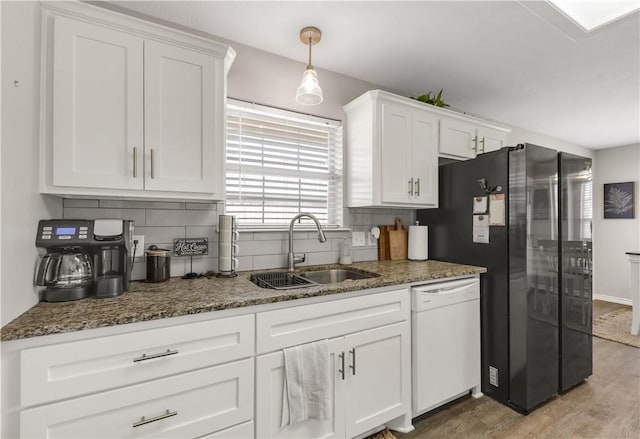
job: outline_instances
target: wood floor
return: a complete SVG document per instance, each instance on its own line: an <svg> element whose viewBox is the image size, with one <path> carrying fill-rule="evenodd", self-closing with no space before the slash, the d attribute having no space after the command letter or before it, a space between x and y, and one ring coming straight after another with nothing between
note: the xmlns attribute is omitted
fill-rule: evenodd
<svg viewBox="0 0 640 439"><path fill-rule="evenodd" d="M400 439L410 438L425 439L485 438L516 439L551 438L557 439L576 438L621 439L625 438L640 439L640 349L594 337L593 342L594 373L588 380L565 393L556 397L527 416L523 416L485 396L477 400L469 397L462 398L432 413L427 414L414 420L415 430L409 434L394 433ZM625 306L595 300L593 310L594 317L621 308Z"/></svg>

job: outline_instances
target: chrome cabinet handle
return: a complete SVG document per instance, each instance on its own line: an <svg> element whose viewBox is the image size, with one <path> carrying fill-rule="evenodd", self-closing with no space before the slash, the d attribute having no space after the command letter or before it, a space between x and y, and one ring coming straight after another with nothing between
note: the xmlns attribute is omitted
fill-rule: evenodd
<svg viewBox="0 0 640 439"><path fill-rule="evenodd" d="M165 413L155 417L149 418L145 418L143 415L140 420L132 425L133 429L134 428L147 424L154 422L174 416L175 416L179 413L176 411L171 412L171 411L167 409Z"/></svg>
<svg viewBox="0 0 640 439"><path fill-rule="evenodd" d="M413 196L413 189L414 181L413 176L408 182L408 194L411 196Z"/></svg>
<svg viewBox="0 0 640 439"><path fill-rule="evenodd" d="M354 347L353 349L349 350L350 353L352 357L352 364L349 366L352 370L352 375L355 375L356 373L356 351Z"/></svg>
<svg viewBox="0 0 640 439"><path fill-rule="evenodd" d="M415 191L415 195L419 197L420 195L420 178L417 178L415 184L416 187Z"/></svg>
<svg viewBox="0 0 640 439"><path fill-rule="evenodd" d="M339 369L339 373L341 374L341 379L344 380L345 378L345 356L344 352L341 352L339 355L341 362L341 369Z"/></svg>
<svg viewBox="0 0 640 439"><path fill-rule="evenodd" d="M153 179L154 177L154 151L152 147L150 150L150 163L151 161L150 178Z"/></svg>
<svg viewBox="0 0 640 439"><path fill-rule="evenodd" d="M485 138L484 136L480 142L482 145L481 153L484 153L485 151Z"/></svg>
<svg viewBox="0 0 640 439"><path fill-rule="evenodd" d="M137 147L134 146L133 149L133 177L136 178L137 178L137 169L138 165L137 158Z"/></svg>
<svg viewBox="0 0 640 439"><path fill-rule="evenodd" d="M159 353L149 355L145 354L143 354L139 357L133 359L133 363L138 362L169 356L178 354L178 350L171 350L167 349L167 351Z"/></svg>
<svg viewBox="0 0 640 439"><path fill-rule="evenodd" d="M478 148L478 139L479 141L477 134L472 140L474 143L474 145L472 149L475 151L473 152L477 152Z"/></svg>

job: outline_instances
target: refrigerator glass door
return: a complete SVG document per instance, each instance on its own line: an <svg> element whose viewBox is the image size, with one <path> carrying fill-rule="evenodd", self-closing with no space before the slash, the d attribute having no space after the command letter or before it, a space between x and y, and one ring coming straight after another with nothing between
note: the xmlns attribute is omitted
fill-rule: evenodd
<svg viewBox="0 0 640 439"><path fill-rule="evenodd" d="M560 390L564 391L585 379L592 374L592 242L591 234L592 214L592 175L590 159L569 154L563 153L560 156L560 254L559 258L561 275L561 337L560 341L561 355Z"/></svg>

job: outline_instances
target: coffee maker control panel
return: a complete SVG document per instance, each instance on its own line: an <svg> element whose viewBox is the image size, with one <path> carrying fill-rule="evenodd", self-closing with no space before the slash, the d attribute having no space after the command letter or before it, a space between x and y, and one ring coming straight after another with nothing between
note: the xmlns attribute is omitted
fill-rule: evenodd
<svg viewBox="0 0 640 439"><path fill-rule="evenodd" d="M65 246L77 246L86 245L93 240L93 221L81 220L41 220L38 226L38 230L36 238L36 247Z"/></svg>

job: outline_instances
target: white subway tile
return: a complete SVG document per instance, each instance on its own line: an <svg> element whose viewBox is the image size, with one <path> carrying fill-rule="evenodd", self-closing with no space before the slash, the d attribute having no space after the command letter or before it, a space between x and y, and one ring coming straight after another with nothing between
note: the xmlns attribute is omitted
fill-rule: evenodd
<svg viewBox="0 0 640 439"><path fill-rule="evenodd" d="M186 209L191 210L216 210L217 212L217 203L203 203L187 202L186 205Z"/></svg>
<svg viewBox="0 0 640 439"><path fill-rule="evenodd" d="M186 237L193 238L208 238L210 246L215 242L217 246L217 244L219 237L215 227L212 226L210 227L203 226L199 227L191 227L186 227Z"/></svg>
<svg viewBox="0 0 640 439"><path fill-rule="evenodd" d="M185 232L185 227L180 227L176 226L170 227L154 227L145 226L141 227L135 227L134 234L137 235L145 235L145 245L152 243L172 243L174 238L182 238L186 237Z"/></svg>
<svg viewBox="0 0 640 439"><path fill-rule="evenodd" d="M145 209L113 209L91 208L65 208L63 214L64 218L73 219L99 219L103 218L112 219L124 219L133 220L135 226L145 226Z"/></svg>
<svg viewBox="0 0 640 439"><path fill-rule="evenodd" d="M359 248L353 250L353 258L354 262L361 261L370 261L377 260L378 256L377 247L370 247L366 248Z"/></svg>
<svg viewBox="0 0 640 439"><path fill-rule="evenodd" d="M307 253L307 261L308 265L312 265L331 264L338 263L340 252L338 251L322 251L324 252Z"/></svg>
<svg viewBox="0 0 640 439"><path fill-rule="evenodd" d="M146 225L151 226L216 226L217 222L217 215L216 211L202 210L174 210L152 209L147 209L146 214Z"/></svg>
<svg viewBox="0 0 640 439"><path fill-rule="evenodd" d="M74 207L81 208L83 207L88 208L99 208L99 201L90 199L63 199L63 208L70 208Z"/></svg>
<svg viewBox="0 0 640 439"><path fill-rule="evenodd" d="M238 256L238 265L236 269L236 271L249 271L253 270L253 256Z"/></svg>
<svg viewBox="0 0 640 439"><path fill-rule="evenodd" d="M273 240L271 241L243 241L238 243L239 247L239 255L247 256L250 255L277 254L283 253L283 241L279 240Z"/></svg>
<svg viewBox="0 0 640 439"><path fill-rule="evenodd" d="M287 266L287 254L275 254L273 255L257 255L253 257L253 270L265 269L284 268Z"/></svg>
<svg viewBox="0 0 640 439"><path fill-rule="evenodd" d="M100 208L131 208L154 209L185 209L185 202L146 201L113 200L99 200L99 204Z"/></svg>

